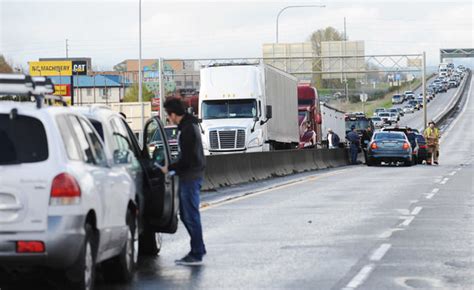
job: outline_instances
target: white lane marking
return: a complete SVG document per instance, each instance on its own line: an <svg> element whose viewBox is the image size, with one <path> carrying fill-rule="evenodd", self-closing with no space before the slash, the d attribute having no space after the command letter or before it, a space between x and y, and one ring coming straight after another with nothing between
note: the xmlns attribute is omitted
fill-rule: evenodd
<svg viewBox="0 0 474 290"><path fill-rule="evenodd" d="M411 216L407 218L406 218L404 222L403 222L398 226L401 226L408 227L413 220L414 220L415 216Z"/></svg>
<svg viewBox="0 0 474 290"><path fill-rule="evenodd" d="M411 200L410 203L412 204L417 203L420 201L418 200Z"/></svg>
<svg viewBox="0 0 474 290"><path fill-rule="evenodd" d="M442 185L446 184L449 179L450 178L445 177L447 178L445 178L439 183L442 184L444 184Z"/></svg>
<svg viewBox="0 0 474 290"><path fill-rule="evenodd" d="M377 237L381 239L386 239L391 237L394 232L398 231L402 231L405 229L397 228L393 228L395 229L390 229L384 232Z"/></svg>
<svg viewBox="0 0 474 290"><path fill-rule="evenodd" d="M432 193L438 193L439 192L439 188L434 188L432 191Z"/></svg>
<svg viewBox="0 0 474 290"><path fill-rule="evenodd" d="M458 172L454 171L453 171L448 175L453 176Z"/></svg>
<svg viewBox="0 0 474 290"><path fill-rule="evenodd" d="M436 178L434 181L434 183L439 183L443 180L440 178Z"/></svg>
<svg viewBox="0 0 474 290"><path fill-rule="evenodd" d="M418 206L416 207L415 207L411 213L411 215L418 215L422 209L424 207Z"/></svg>
<svg viewBox="0 0 474 290"><path fill-rule="evenodd" d="M463 168L459 167L455 169L457 170L455 171L459 171Z"/></svg>
<svg viewBox="0 0 474 290"><path fill-rule="evenodd" d="M382 244L381 246L374 251L370 258L371 261L380 261L391 247L391 244Z"/></svg>
<svg viewBox="0 0 474 290"><path fill-rule="evenodd" d="M368 277L373 270L374 270L374 266L373 264L369 264L369 265L364 266L358 273L347 285L344 289L355 289L361 285Z"/></svg>
<svg viewBox="0 0 474 290"><path fill-rule="evenodd" d="M431 194L426 195L426 199L432 199L435 194L433 193L429 193Z"/></svg>
<svg viewBox="0 0 474 290"><path fill-rule="evenodd" d="M408 209L396 209L397 212L402 215L409 215L410 213Z"/></svg>

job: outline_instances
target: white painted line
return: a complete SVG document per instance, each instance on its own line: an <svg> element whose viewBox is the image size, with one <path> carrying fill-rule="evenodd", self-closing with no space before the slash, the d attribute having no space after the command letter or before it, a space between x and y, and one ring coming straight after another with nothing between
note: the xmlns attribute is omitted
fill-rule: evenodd
<svg viewBox="0 0 474 290"><path fill-rule="evenodd" d="M401 215L409 215L410 213L411 212L407 209L396 209L397 212Z"/></svg>
<svg viewBox="0 0 474 290"><path fill-rule="evenodd" d="M411 213L411 215L418 215L422 209L424 207L418 206L416 207L415 207Z"/></svg>
<svg viewBox="0 0 474 290"><path fill-rule="evenodd" d="M411 200L410 203L413 204L419 202L419 200Z"/></svg>
<svg viewBox="0 0 474 290"><path fill-rule="evenodd" d="M391 247L391 244L382 244L381 246L374 251L370 258L371 261L380 261Z"/></svg>
<svg viewBox="0 0 474 290"><path fill-rule="evenodd" d="M439 183L443 180L441 179L436 179L435 178L434 183Z"/></svg>
<svg viewBox="0 0 474 290"><path fill-rule="evenodd" d="M429 193L431 194L426 195L426 199L432 199L435 194L433 193Z"/></svg>
<svg viewBox="0 0 474 290"><path fill-rule="evenodd" d="M432 191L432 193L436 193L439 192L439 188L434 188Z"/></svg>
<svg viewBox="0 0 474 290"><path fill-rule="evenodd" d="M373 270L374 270L374 266L373 264L369 264L369 265L364 266L358 273L347 285L345 289L355 289L361 285L368 277Z"/></svg>
<svg viewBox="0 0 474 290"><path fill-rule="evenodd" d="M413 221L415 217L413 216L409 216L411 217L408 217L405 221L400 224L400 226L408 227L412 221Z"/></svg>
<svg viewBox="0 0 474 290"><path fill-rule="evenodd" d="M458 172L454 171L453 171L448 175L453 176Z"/></svg>
<svg viewBox="0 0 474 290"><path fill-rule="evenodd" d="M384 232L377 237L381 239L386 239L391 237L394 232L398 231L402 231L405 229L397 228L393 228L395 229L390 229Z"/></svg>
<svg viewBox="0 0 474 290"><path fill-rule="evenodd" d="M446 184L449 179L450 178L445 177L447 178L445 178L439 183L442 184L444 184L442 185Z"/></svg>

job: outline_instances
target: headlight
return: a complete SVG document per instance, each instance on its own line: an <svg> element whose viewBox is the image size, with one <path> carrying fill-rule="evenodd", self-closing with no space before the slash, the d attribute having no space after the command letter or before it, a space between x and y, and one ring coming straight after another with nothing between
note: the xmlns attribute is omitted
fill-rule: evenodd
<svg viewBox="0 0 474 290"><path fill-rule="evenodd" d="M252 139L248 144L248 148L261 146L262 144L261 145L261 141L260 137L259 137Z"/></svg>

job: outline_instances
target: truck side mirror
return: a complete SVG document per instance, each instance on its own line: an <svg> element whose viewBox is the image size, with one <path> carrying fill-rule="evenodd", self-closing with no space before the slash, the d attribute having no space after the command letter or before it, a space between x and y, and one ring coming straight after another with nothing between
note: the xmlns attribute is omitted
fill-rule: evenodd
<svg viewBox="0 0 474 290"><path fill-rule="evenodd" d="M267 105L266 108L266 119L268 120L272 118L272 107L271 105Z"/></svg>

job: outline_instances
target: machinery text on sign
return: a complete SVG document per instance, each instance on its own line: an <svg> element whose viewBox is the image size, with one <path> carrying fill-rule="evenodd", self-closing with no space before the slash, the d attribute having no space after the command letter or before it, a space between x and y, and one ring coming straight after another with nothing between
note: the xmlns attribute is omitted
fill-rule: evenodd
<svg viewBox="0 0 474 290"><path fill-rule="evenodd" d="M72 61L34 61L29 63L29 71L31 76L72 76Z"/></svg>

